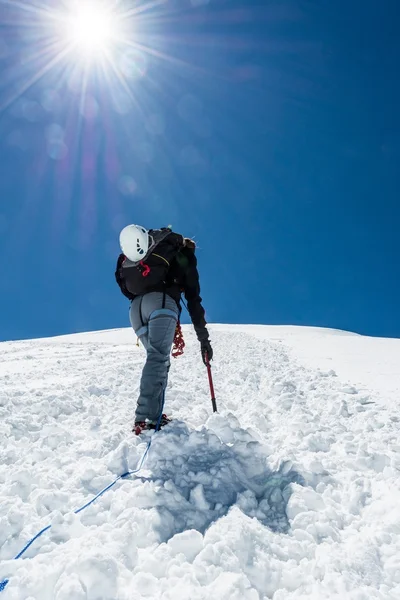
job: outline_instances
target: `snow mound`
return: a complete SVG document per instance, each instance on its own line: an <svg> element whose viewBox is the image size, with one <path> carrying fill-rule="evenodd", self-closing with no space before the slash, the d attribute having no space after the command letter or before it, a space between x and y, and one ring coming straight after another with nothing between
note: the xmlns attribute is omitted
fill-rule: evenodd
<svg viewBox="0 0 400 600"><path fill-rule="evenodd" d="M100 332L42 340L1 344L0 439L0 579L10 579L0 597L7 600L105 600L157 599L278 600L306 599L393 600L400 598L400 480L400 458L398 400L400 378L391 365L400 358L398 340L374 340L325 330L252 326L211 326L215 357L213 369L219 413L212 415L206 375L193 334L185 327L187 353L172 364L166 411L174 416L173 422L157 433L135 438L130 429L144 354L135 345L131 330ZM74 512L120 475L137 467L150 437L153 441L143 469L136 475L121 480L78 515ZM35 534L48 524L52 527L40 536L19 560L12 559ZM346 375L342 375L341 351L348 357ZM379 360L371 360L373 344L379 349Z"/></svg>

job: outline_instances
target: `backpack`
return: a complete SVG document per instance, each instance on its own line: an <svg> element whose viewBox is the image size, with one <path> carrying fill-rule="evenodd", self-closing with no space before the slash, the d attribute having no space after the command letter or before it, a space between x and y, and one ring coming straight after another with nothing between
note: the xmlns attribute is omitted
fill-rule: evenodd
<svg viewBox="0 0 400 600"><path fill-rule="evenodd" d="M123 255L120 255L117 265L117 270L115 274L117 282L123 294L131 300L140 295L153 291L162 291L168 285L168 275L171 263L178 254L183 245L183 237L173 232L168 228L164 228L159 230L150 230L149 234L153 240L146 254L142 260L138 262L131 261Z"/></svg>

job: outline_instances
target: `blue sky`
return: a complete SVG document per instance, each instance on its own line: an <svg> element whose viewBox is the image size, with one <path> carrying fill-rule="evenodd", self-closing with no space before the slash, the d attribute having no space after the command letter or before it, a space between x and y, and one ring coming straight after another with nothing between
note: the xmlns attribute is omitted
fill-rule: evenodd
<svg viewBox="0 0 400 600"><path fill-rule="evenodd" d="M126 21L133 47L119 47L107 68L96 62L86 74L76 53L49 64L57 55L49 43L50 30L37 8L44 5L52 10L61 3L41 1L23 8L0 2L0 261L0 341L128 326L127 303L114 282L119 230L129 222L155 227L171 224L176 231L196 238L204 304L209 322L313 325L340 328L372 335L400 337L400 292L398 231L400 216L400 82L398 76L400 45L397 26L400 8L397 1L332 1L175 0L145 10ZM119 3L118 10L129 10L130 2Z"/></svg>

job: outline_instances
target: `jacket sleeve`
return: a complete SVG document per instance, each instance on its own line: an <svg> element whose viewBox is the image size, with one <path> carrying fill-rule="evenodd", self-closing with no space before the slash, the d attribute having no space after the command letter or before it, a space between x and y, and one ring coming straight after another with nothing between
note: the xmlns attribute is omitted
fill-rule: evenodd
<svg viewBox="0 0 400 600"><path fill-rule="evenodd" d="M118 284L123 295L129 299L129 300L133 300L134 296L127 290L124 280L121 276L121 272L120 270L125 259L125 258L124 254L120 254L118 258L117 263L115 274L115 278L117 283Z"/></svg>
<svg viewBox="0 0 400 600"><path fill-rule="evenodd" d="M208 340L209 336L206 326L205 311L202 305L202 299L200 295L200 289L199 276L197 268L197 260L194 252L188 252L187 255L189 262L185 275L184 282L184 294L187 301L188 309L197 337L200 342Z"/></svg>

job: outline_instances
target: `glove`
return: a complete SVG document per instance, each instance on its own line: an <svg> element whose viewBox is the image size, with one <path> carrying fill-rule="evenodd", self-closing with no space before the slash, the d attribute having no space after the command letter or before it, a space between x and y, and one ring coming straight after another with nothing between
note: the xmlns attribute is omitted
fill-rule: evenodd
<svg viewBox="0 0 400 600"><path fill-rule="evenodd" d="M213 356L213 352L209 339L201 341L201 351L203 362L206 366L208 362L212 360Z"/></svg>

